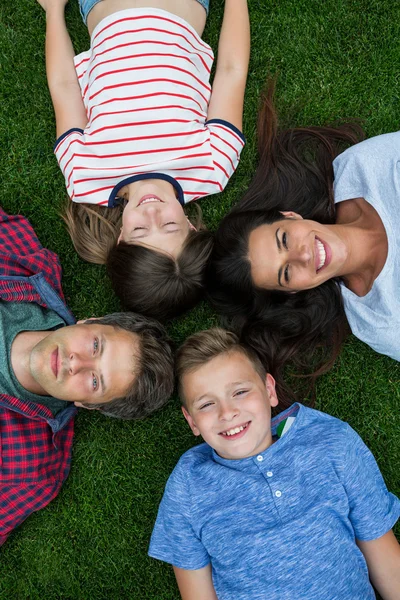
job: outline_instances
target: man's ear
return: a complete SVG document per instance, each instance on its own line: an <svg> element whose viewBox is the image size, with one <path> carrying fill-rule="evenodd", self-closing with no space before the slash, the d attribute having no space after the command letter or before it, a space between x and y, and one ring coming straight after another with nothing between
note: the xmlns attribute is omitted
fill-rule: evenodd
<svg viewBox="0 0 400 600"><path fill-rule="evenodd" d="M100 319L102 317L89 317L91 318L82 319L77 321L76 324L83 324L87 322L87 321L96 320Z"/></svg>
<svg viewBox="0 0 400 600"><path fill-rule="evenodd" d="M199 436L200 432L195 423L193 419L183 405L181 408L184 416L190 427L195 436Z"/></svg>
<svg viewBox="0 0 400 600"><path fill-rule="evenodd" d="M89 404L84 404L80 402L74 402L74 405L79 408L82 408L90 410L98 410L98 408L90 406Z"/></svg>
<svg viewBox="0 0 400 600"><path fill-rule="evenodd" d="M302 220L303 218L301 215L295 212L291 211L280 211L282 215L286 218L296 219L298 220Z"/></svg>
<svg viewBox="0 0 400 600"><path fill-rule="evenodd" d="M269 400L271 407L275 407L278 405L279 401L277 397L276 388L276 383L274 377L269 373L267 373L266 378L266 389L268 394Z"/></svg>

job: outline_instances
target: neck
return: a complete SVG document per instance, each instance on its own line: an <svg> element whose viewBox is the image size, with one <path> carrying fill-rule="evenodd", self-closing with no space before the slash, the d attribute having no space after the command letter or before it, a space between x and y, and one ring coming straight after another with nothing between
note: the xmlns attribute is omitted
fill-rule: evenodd
<svg viewBox="0 0 400 600"><path fill-rule="evenodd" d="M382 220L373 206L363 198L356 198L339 203L337 210L337 227L341 228L349 253L349 261L343 274L346 286L360 296L365 295L371 288L376 278L381 271L386 261L388 252L388 242L386 232Z"/></svg>
<svg viewBox="0 0 400 600"><path fill-rule="evenodd" d="M45 391L36 381L31 375L30 366L30 358L33 348L51 332L48 331L23 331L15 337L11 347L11 364L14 374L20 385L30 392L39 395L48 395Z"/></svg>

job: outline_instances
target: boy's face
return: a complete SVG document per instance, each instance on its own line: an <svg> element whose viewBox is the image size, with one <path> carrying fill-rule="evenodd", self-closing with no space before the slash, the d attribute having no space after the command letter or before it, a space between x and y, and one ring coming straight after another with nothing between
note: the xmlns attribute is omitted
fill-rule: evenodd
<svg viewBox="0 0 400 600"><path fill-rule="evenodd" d="M182 386L187 408L182 407L182 411L194 434L199 435L222 457L228 459L239 459L255 455L263 451L272 444L271 423L271 406L277 406L278 402L273 378L269 373L263 381L247 357L239 351L219 355L196 370L188 373L183 377Z"/></svg>

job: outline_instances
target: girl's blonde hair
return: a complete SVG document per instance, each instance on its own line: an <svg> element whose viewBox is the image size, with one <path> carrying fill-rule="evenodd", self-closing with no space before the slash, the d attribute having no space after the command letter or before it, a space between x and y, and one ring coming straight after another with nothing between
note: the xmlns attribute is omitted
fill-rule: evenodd
<svg viewBox="0 0 400 600"><path fill-rule="evenodd" d="M95 205L91 205L72 202L69 199L62 216L65 222L73 243L75 249L81 258L88 262L98 264L106 264L108 255L113 247L116 246L122 223L122 207L108 208Z"/></svg>

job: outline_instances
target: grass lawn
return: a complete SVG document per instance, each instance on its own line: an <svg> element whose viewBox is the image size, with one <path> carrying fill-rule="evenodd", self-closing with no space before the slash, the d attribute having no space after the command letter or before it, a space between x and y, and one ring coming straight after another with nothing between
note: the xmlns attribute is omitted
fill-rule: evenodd
<svg viewBox="0 0 400 600"><path fill-rule="evenodd" d="M171 568L146 557L148 541L167 477L181 454L196 442L182 417L176 398L162 411L141 423L121 422L81 410L77 418L73 463L70 475L57 499L46 509L34 515L15 531L1 551L0 598L14 600L92 599L169 600L179 598ZM252 52L245 106L244 132L248 140L238 169L224 194L201 201L206 223L213 230L222 216L247 187L256 164L255 131L258 97L267 73L278 73L277 104L284 125L316 125L353 117L361 118L369 136L397 130L399 124L400 2L382 0L248 0L252 26ZM64 269L64 292L77 318L99 315L119 309L103 268L86 264L76 255L58 213L65 198L64 181L51 150L55 136L54 118L45 78L44 51L45 19L41 7L33 0L1 1L0 6L0 56L1 74L0 97L0 199L7 212L28 215L43 245L59 253ZM389 488L400 496L400 364L378 354L354 338L349 339L334 369L317 382L317 407L350 423L359 433L375 455ZM190 333L217 323L217 317L203 304L185 317L170 324L169 330L178 344ZM77 2L72 0L65 13L77 53L88 47L88 34L80 19ZM211 13L204 37L216 50L224 0L211 0Z"/></svg>

